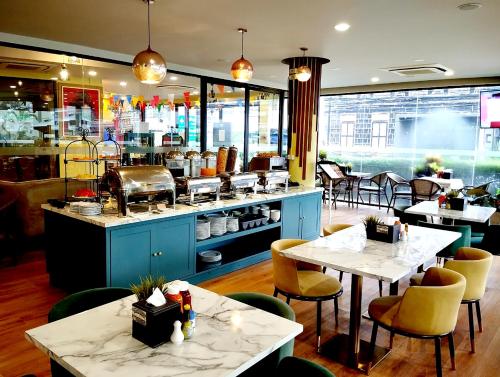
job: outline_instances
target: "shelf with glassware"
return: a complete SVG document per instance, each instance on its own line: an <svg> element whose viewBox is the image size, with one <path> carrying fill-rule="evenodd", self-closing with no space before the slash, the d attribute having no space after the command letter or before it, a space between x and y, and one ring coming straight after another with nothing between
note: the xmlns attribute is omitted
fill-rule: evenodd
<svg viewBox="0 0 500 377"><path fill-rule="evenodd" d="M88 129L82 129L80 138L72 141L65 147L64 158L65 195L65 201L77 200L94 201L97 199L97 184L98 180L97 173L97 158L94 152L95 144L87 138L88 134ZM70 182L81 182L78 188L70 197L68 194Z"/></svg>

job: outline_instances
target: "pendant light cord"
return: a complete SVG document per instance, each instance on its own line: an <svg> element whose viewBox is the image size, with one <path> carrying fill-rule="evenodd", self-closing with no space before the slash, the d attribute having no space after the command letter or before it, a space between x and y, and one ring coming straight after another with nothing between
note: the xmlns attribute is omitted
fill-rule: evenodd
<svg viewBox="0 0 500 377"><path fill-rule="evenodd" d="M148 21L148 47L150 50L150 0L147 0L147 5Z"/></svg>
<svg viewBox="0 0 500 377"><path fill-rule="evenodd" d="M243 51L244 41L243 43L244 36L244 32L242 29L241 34L242 34L241 43L241 56L243 59Z"/></svg>

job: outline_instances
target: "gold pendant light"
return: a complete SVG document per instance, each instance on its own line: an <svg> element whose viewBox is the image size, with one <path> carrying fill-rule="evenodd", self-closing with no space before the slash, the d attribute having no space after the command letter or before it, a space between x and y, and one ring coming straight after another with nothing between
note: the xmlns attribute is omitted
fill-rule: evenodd
<svg viewBox="0 0 500 377"><path fill-rule="evenodd" d="M309 80L311 76L311 69L306 65L302 65L297 68L297 71L295 75L296 79L301 82L305 82ZM303 51L303 57L305 57L305 54L308 49L304 47L299 48Z"/></svg>
<svg viewBox="0 0 500 377"><path fill-rule="evenodd" d="M148 48L145 50L138 53L133 60L132 69L136 78L142 83L147 84L158 84L165 78L167 71L165 60L159 53L151 49L150 44L150 2L153 0L143 0L147 2L148 10Z"/></svg>
<svg viewBox="0 0 500 377"><path fill-rule="evenodd" d="M241 33L241 58L237 60L232 64L231 69L231 74L234 80L240 82L247 82L252 79L253 73L253 66L250 61L246 60L243 55L243 48L244 34L248 30L240 27L237 31Z"/></svg>

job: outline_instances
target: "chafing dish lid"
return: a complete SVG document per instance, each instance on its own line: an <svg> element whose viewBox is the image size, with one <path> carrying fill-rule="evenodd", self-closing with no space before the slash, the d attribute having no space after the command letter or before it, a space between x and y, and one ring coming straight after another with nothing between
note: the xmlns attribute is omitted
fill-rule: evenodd
<svg viewBox="0 0 500 377"><path fill-rule="evenodd" d="M216 159L216 153L209 150L202 152L201 157L204 159Z"/></svg>
<svg viewBox="0 0 500 377"><path fill-rule="evenodd" d="M289 175L288 171L284 170L255 170L254 173L255 173L260 177L270 178L271 177L278 177L289 178L290 175Z"/></svg>
<svg viewBox="0 0 500 377"><path fill-rule="evenodd" d="M176 149L169 151L166 156L167 159L184 159L184 155L180 150Z"/></svg>
<svg viewBox="0 0 500 377"><path fill-rule="evenodd" d="M175 189L173 177L169 170L163 166L157 165L145 165L141 166L125 166L112 168L107 172L103 178L108 184L111 190L120 189L126 191L130 194L143 193Z"/></svg>
<svg viewBox="0 0 500 377"><path fill-rule="evenodd" d="M185 158L188 159L201 159L201 156L199 152L192 150L191 151L187 151L185 154Z"/></svg>

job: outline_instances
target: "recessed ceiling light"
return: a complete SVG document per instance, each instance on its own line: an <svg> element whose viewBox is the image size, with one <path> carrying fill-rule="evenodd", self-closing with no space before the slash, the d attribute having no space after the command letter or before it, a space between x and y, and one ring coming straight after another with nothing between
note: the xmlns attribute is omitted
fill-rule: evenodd
<svg viewBox="0 0 500 377"><path fill-rule="evenodd" d="M334 26L335 30L340 31L338 32L343 32L347 31L350 27L351 26L347 23L343 22L341 23L339 23Z"/></svg>
<svg viewBox="0 0 500 377"><path fill-rule="evenodd" d="M71 61L76 62L77 61L77 57L75 56L71 56Z"/></svg>
<svg viewBox="0 0 500 377"><path fill-rule="evenodd" d="M171 76L168 78L172 81L177 81L178 79L178 77L176 76Z"/></svg>
<svg viewBox="0 0 500 377"><path fill-rule="evenodd" d="M18 96L19 92L18 94L18 91L14 91L14 95L17 96Z"/></svg>
<svg viewBox="0 0 500 377"><path fill-rule="evenodd" d="M122 87L126 87L127 86L127 82L123 81L122 81L118 84Z"/></svg>
<svg viewBox="0 0 500 377"><path fill-rule="evenodd" d="M11 90L12 89L16 89L16 86L14 85L10 85Z"/></svg>
<svg viewBox="0 0 500 377"><path fill-rule="evenodd" d="M465 3L460 5L457 6L458 10L467 11L475 10L483 6L482 5L481 3Z"/></svg>
<svg viewBox="0 0 500 377"><path fill-rule="evenodd" d="M375 83L380 81L379 77L372 77L371 80L371 82Z"/></svg>
<svg viewBox="0 0 500 377"><path fill-rule="evenodd" d="M454 75L454 71L452 70L448 70L443 74L446 76L452 76Z"/></svg>
<svg viewBox="0 0 500 377"><path fill-rule="evenodd" d="M423 62L426 60L424 59L414 59L415 62Z"/></svg>
<svg viewBox="0 0 500 377"><path fill-rule="evenodd" d="M93 77L97 75L97 72L93 70L92 70L88 72L89 76L93 76Z"/></svg>
<svg viewBox="0 0 500 377"><path fill-rule="evenodd" d="M58 77L52 77L49 79L56 81L58 80Z"/></svg>
<svg viewBox="0 0 500 377"><path fill-rule="evenodd" d="M19 87L20 86L24 85L23 84L23 83L20 79L18 82Z"/></svg>

